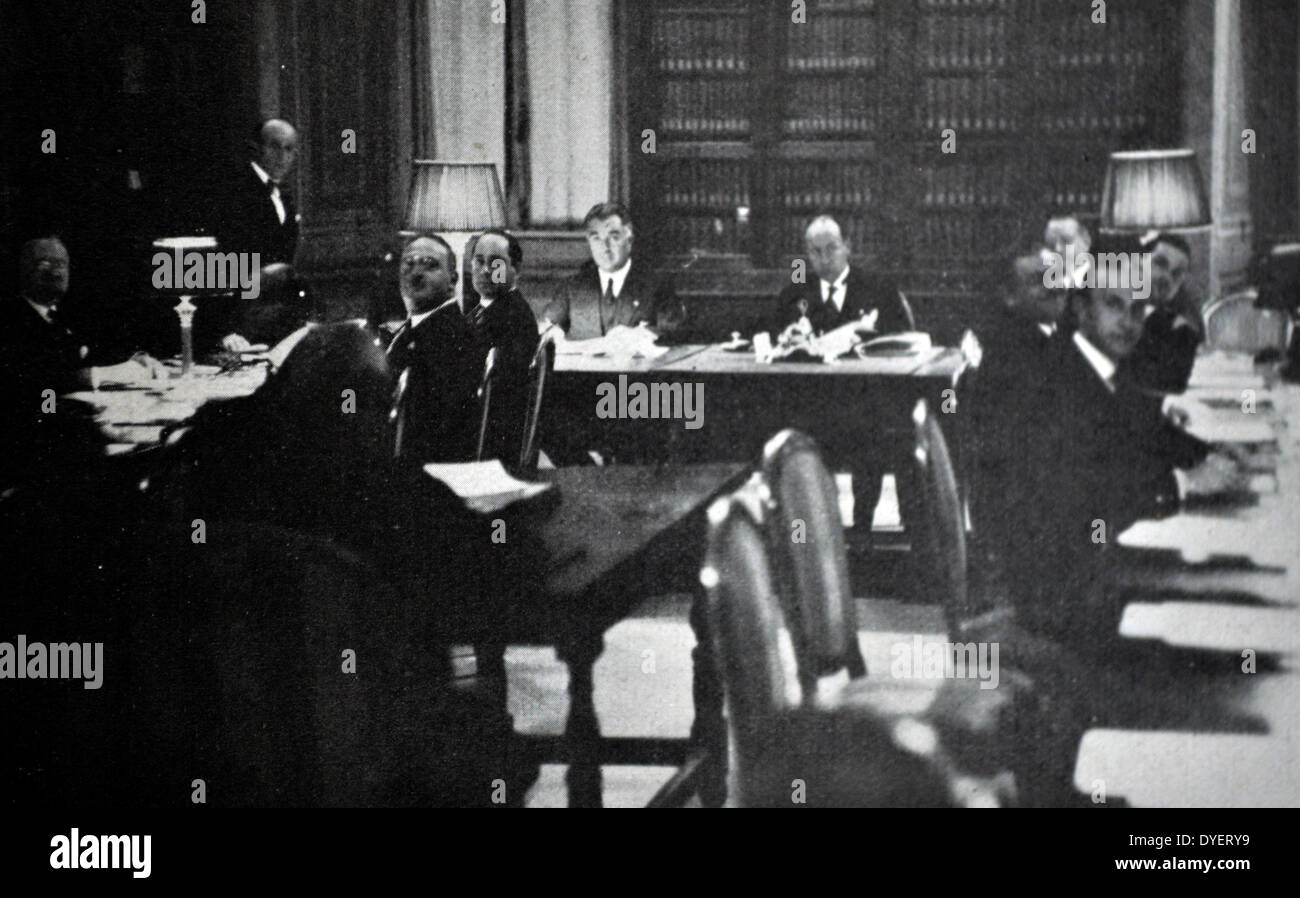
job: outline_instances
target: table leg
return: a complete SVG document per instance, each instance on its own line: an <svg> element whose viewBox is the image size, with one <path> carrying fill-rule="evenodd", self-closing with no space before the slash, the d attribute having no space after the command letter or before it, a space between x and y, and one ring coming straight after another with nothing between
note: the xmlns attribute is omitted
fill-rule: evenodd
<svg viewBox="0 0 1300 898"><path fill-rule="evenodd" d="M702 752L705 756L699 774L699 793L702 803L707 807L720 807L726 800L728 749L727 730L723 707L723 693L712 644L712 637L707 618L707 596L703 589L695 589L690 614L690 623L696 639L696 645L692 653L693 669L692 689L695 714L690 737L692 751Z"/></svg>
<svg viewBox="0 0 1300 898"><path fill-rule="evenodd" d="M599 759L600 736L599 723L594 706L593 667L603 648L602 636L591 638L574 639L560 647L559 656L569 667L570 677L569 693L570 706L565 735L568 770L566 778L570 807L600 807L602 803L602 782Z"/></svg>

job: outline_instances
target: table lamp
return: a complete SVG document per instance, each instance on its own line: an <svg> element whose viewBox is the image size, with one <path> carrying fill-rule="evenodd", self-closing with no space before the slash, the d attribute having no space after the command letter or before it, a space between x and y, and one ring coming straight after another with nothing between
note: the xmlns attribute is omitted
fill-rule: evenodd
<svg viewBox="0 0 1300 898"><path fill-rule="evenodd" d="M1105 231L1131 233L1152 230L1185 230L1208 226L1211 222L1210 209L1195 152L1192 148L1115 152L1110 155L1101 208L1101 228Z"/></svg>
<svg viewBox="0 0 1300 898"><path fill-rule="evenodd" d="M411 187L407 203L404 229L398 233L407 238L435 233L445 239L462 261L466 245L472 235L488 228L502 228L507 225L503 195L497 177L495 165L491 163L426 160L413 160Z"/></svg>
<svg viewBox="0 0 1300 898"><path fill-rule="evenodd" d="M197 292L195 288L185 288L177 285L161 292L179 293L179 301L175 309L179 319L182 368L181 377L189 375L193 364L193 320L197 307L191 302ZM200 236L158 238L153 241L153 249L176 253L178 260L190 251L205 252L214 251L217 247L217 242L214 237ZM179 272L183 266L178 262L175 269Z"/></svg>

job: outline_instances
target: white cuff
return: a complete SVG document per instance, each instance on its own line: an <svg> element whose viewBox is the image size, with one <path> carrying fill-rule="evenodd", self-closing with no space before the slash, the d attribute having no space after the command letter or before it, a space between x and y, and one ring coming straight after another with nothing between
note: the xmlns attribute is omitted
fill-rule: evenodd
<svg viewBox="0 0 1300 898"><path fill-rule="evenodd" d="M1190 478L1188 474L1180 469L1175 468L1173 472L1176 483L1179 501L1184 501L1190 489Z"/></svg>

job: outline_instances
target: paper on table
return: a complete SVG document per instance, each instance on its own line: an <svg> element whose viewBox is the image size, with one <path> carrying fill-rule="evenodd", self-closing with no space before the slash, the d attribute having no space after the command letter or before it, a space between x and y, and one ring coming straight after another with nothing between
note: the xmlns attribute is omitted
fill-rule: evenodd
<svg viewBox="0 0 1300 898"><path fill-rule="evenodd" d="M575 341L566 340L557 343L558 354L590 356L608 356L630 358L658 358L669 351L670 347L656 345L657 335L646 327L630 327L619 326L612 328L604 337Z"/></svg>
<svg viewBox="0 0 1300 898"><path fill-rule="evenodd" d="M552 484L527 482L515 478L507 472L500 461L495 460L459 463L432 463L422 466L425 472L443 483L464 500L470 509L485 514L499 511L519 501L530 499L551 489Z"/></svg>
<svg viewBox="0 0 1300 898"><path fill-rule="evenodd" d="M1194 436L1211 443L1267 443L1276 441L1276 435L1268 419L1256 413L1245 413L1240 408L1233 410L1214 409L1202 402L1195 401L1177 404L1190 416L1184 428Z"/></svg>
<svg viewBox="0 0 1300 898"><path fill-rule="evenodd" d="M1300 650L1300 611L1293 609L1265 608L1215 603L1166 601L1158 603L1135 602L1126 606L1119 627L1120 635L1133 638L1159 639L1169 645L1205 649L1221 649L1235 652L1247 647L1264 652L1290 653Z"/></svg>
<svg viewBox="0 0 1300 898"><path fill-rule="evenodd" d="M1119 535L1118 544L1129 548L1179 551L1187 563L1203 562L1214 556L1246 558L1259 566L1287 568L1296 558L1294 541L1284 528L1261 527L1259 522L1181 513L1162 520L1143 520L1134 524Z"/></svg>

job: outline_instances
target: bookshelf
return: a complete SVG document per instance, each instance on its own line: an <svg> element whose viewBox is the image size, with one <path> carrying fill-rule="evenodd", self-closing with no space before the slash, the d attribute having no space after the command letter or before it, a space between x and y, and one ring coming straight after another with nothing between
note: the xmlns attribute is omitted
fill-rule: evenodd
<svg viewBox="0 0 1300 898"><path fill-rule="evenodd" d="M1178 141L1182 93L1176 51L1181 39L1182 3L1110 2L1105 25L1091 22L1092 3L1070 0L807 0L805 23L791 22L791 4L759 0L641 5L632 26L652 36L639 58L629 60L630 131L656 130L656 153L646 154L633 144L631 193L642 238L666 257L684 257L693 251L746 254L759 269L785 268L801 252L803 227L813 214L825 210L842 221L859 262L892 271L910 293L952 296L972 294L992 263L1055 212L1096 210L1109 151ZM940 152L945 128L956 131L957 152Z"/></svg>

